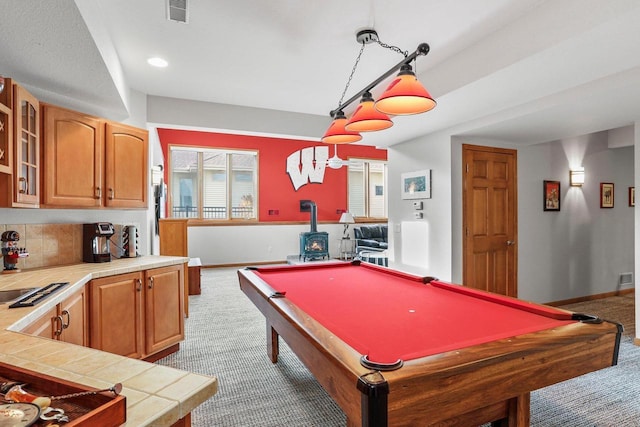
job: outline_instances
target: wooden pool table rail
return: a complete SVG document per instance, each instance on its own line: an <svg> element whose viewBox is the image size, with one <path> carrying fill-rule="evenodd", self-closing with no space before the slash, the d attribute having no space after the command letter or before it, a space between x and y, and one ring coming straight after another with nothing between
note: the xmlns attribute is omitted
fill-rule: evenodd
<svg viewBox="0 0 640 427"><path fill-rule="evenodd" d="M616 364L621 327L608 321L598 324L578 323L407 361L401 369L385 372L373 372L359 364L360 354L272 288L251 270L238 270L240 288L266 317L267 352L273 364L277 362L279 336L282 336L292 350L346 414L349 426L395 426L428 425L466 426L498 420L501 426L529 426L530 391Z"/></svg>

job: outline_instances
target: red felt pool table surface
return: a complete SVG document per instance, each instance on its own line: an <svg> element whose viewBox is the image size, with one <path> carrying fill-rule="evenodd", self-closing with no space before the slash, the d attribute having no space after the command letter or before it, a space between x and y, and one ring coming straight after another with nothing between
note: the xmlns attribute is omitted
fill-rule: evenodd
<svg viewBox="0 0 640 427"><path fill-rule="evenodd" d="M237 271L241 289L266 317L267 353L274 364L278 361L280 335L346 414L350 426L399 426L432 425L469 426L497 420L505 426L529 426L529 391L616 364L621 332L621 325L563 310L489 293L356 261L252 268Z"/></svg>
<svg viewBox="0 0 640 427"><path fill-rule="evenodd" d="M573 323L570 313L550 307L535 306L523 301L477 292L460 286L437 281L423 283L422 278L364 264L356 268L346 262L309 268L271 267L257 269L255 273L288 299L371 361L379 363L392 363L399 359L404 361L514 336Z"/></svg>

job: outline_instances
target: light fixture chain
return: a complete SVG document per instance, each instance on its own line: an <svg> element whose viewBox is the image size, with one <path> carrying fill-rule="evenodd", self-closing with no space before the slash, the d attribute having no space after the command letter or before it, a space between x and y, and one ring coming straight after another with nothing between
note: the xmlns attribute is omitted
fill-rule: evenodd
<svg viewBox="0 0 640 427"><path fill-rule="evenodd" d="M376 40L376 41L381 47L394 51L403 55L404 55L405 59L408 55L408 51L404 51L398 47L397 46L389 45L385 43L380 41L381 40Z"/></svg>
<svg viewBox="0 0 640 427"><path fill-rule="evenodd" d="M338 103L338 105L342 105L345 96L348 89L353 76L354 75L361 57L365 47L365 43L363 43L362 42L360 51L357 57L354 65L343 92L340 99Z"/></svg>

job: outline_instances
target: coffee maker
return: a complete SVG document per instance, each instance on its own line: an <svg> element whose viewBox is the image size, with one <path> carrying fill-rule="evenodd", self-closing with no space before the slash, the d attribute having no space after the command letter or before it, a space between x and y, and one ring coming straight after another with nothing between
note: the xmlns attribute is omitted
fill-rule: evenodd
<svg viewBox="0 0 640 427"><path fill-rule="evenodd" d="M97 223L83 224L83 261L92 263L109 262L111 261L110 240L114 233L114 226L110 223L101 222Z"/></svg>

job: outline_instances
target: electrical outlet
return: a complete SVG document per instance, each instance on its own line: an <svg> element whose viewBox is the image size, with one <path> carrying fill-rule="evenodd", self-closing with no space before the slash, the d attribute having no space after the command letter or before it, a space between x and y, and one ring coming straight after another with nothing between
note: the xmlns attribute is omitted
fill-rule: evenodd
<svg viewBox="0 0 640 427"><path fill-rule="evenodd" d="M414 212L414 218L417 219L422 219L423 217L423 213L421 212Z"/></svg>
<svg viewBox="0 0 640 427"><path fill-rule="evenodd" d="M423 202L421 201L414 201L413 204L414 209L417 210L422 210L423 208Z"/></svg>

